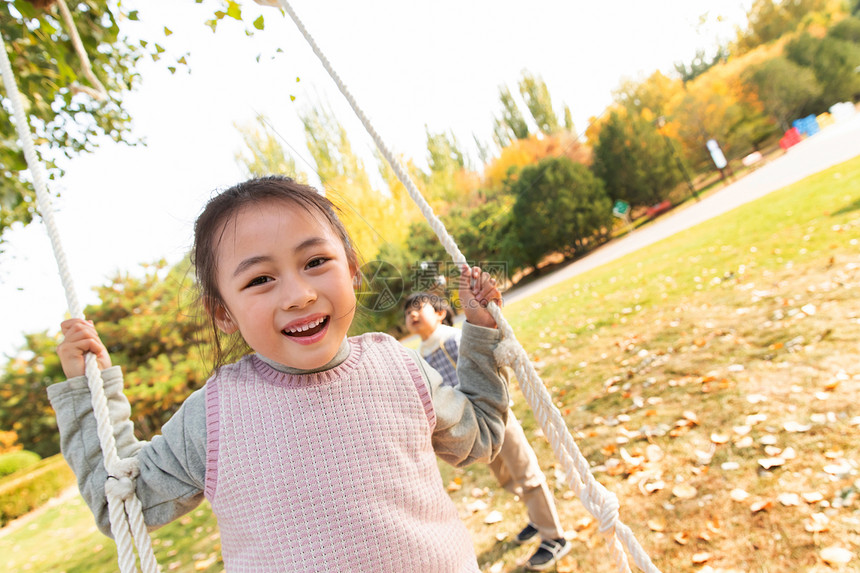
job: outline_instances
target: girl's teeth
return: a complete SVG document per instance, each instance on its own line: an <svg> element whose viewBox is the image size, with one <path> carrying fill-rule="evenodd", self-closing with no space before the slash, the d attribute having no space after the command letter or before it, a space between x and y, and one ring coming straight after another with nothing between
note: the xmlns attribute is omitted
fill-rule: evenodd
<svg viewBox="0 0 860 573"><path fill-rule="evenodd" d="M317 320L302 326L295 328L290 329L290 332L303 332L315 327L319 325L322 321L322 319L317 319Z"/></svg>

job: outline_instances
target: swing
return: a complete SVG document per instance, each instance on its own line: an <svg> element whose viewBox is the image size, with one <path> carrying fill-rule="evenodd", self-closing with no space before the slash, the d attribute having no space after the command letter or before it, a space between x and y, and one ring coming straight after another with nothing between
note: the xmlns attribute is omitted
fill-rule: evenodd
<svg viewBox="0 0 860 573"><path fill-rule="evenodd" d="M626 550L640 570L650 573L660 573L626 524L618 520L618 498L593 478L588 463L575 443L563 419L511 327L496 304L491 303L488 308L503 336L496 352L497 363L514 368L523 393L562 467L569 486L581 500L584 506L599 522L599 530L608 543L612 559L621 573L630 571ZM120 459L117 454L100 372L94 354L86 356L86 373L106 469L109 476L105 489L108 502L112 532L116 540L120 570L124 573L137 570L134 549L136 544L142 572L160 571L143 518L141 504L134 492L134 479L138 471L136 458ZM0 71L13 107L16 127L33 180L39 210L46 225L66 295L69 311L73 318L84 318L77 297L54 219L43 166L36 154L23 105L7 54L4 39L0 37ZM343 95L428 222L452 260L461 267L468 263L453 239L396 158L383 141L299 18L287 0L255 0L258 4L282 8L291 18ZM90 64L82 48L78 53L86 71Z"/></svg>

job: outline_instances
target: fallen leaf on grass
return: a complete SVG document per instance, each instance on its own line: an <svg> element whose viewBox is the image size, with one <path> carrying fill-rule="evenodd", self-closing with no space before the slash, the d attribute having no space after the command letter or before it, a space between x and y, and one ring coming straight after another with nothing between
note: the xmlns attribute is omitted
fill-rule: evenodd
<svg viewBox="0 0 860 573"><path fill-rule="evenodd" d="M651 494L657 491L659 491L665 488L665 482L661 480L650 482L640 482L640 491L646 494Z"/></svg>
<svg viewBox="0 0 860 573"><path fill-rule="evenodd" d="M666 522L664 518L654 518L647 521L648 528L656 532L661 532L665 530L666 526Z"/></svg>
<svg viewBox="0 0 860 573"><path fill-rule="evenodd" d="M664 456L663 450L656 444L649 444L646 448L645 452L645 456L648 462L656 462L662 460Z"/></svg>
<svg viewBox="0 0 860 573"><path fill-rule="evenodd" d="M482 500L476 500L466 505L466 509L471 513L476 513L484 510L488 508L487 503Z"/></svg>
<svg viewBox="0 0 860 573"><path fill-rule="evenodd" d="M672 494L681 499L691 499L695 497L698 493L696 488L686 483L680 483L675 485L672 489Z"/></svg>
<svg viewBox="0 0 860 573"><path fill-rule="evenodd" d="M484 523L489 525L497 523L502 521L503 519L501 512L495 510L486 515Z"/></svg>
<svg viewBox="0 0 860 573"><path fill-rule="evenodd" d="M771 434L770 434L762 436L759 440L759 442L763 445L775 445L777 442L777 437Z"/></svg>
<svg viewBox="0 0 860 573"><path fill-rule="evenodd" d="M751 504L750 508L753 513L757 513L763 511L769 510L772 506L773 502L769 500L758 501Z"/></svg>
<svg viewBox="0 0 860 573"><path fill-rule="evenodd" d="M728 434L712 433L710 436L710 440L715 444L724 444L728 442L730 438Z"/></svg>
<svg viewBox="0 0 860 573"><path fill-rule="evenodd" d="M771 457L775 457L779 455L782 451L782 449L776 446L773 446L769 445L764 448L767 455Z"/></svg>
<svg viewBox="0 0 860 573"><path fill-rule="evenodd" d="M748 434L751 430L751 426L747 425L742 425L738 426L735 426L732 428L734 432L740 436L744 436Z"/></svg>
<svg viewBox="0 0 860 573"><path fill-rule="evenodd" d="M819 492L805 492L800 495L804 501L810 504L819 502L823 500L824 496Z"/></svg>
<svg viewBox="0 0 860 573"><path fill-rule="evenodd" d="M784 429L789 432L797 433L806 432L812 428L812 424L802 424L798 422L794 421L789 421L784 424Z"/></svg>
<svg viewBox="0 0 860 573"><path fill-rule="evenodd" d="M731 499L738 502L742 502L746 500L750 495L749 493L744 490L740 488L736 488L730 491L730 495Z"/></svg>
<svg viewBox="0 0 860 573"><path fill-rule="evenodd" d="M757 404L768 400L767 396L760 394L751 394L747 396L747 401L752 404Z"/></svg>
<svg viewBox="0 0 860 573"><path fill-rule="evenodd" d="M800 496L795 493L782 493L777 498L780 503L785 506L798 506L800 503Z"/></svg>
<svg viewBox="0 0 860 573"><path fill-rule="evenodd" d="M808 521L804 522L804 530L811 533L817 533L827 531L829 530L829 518L823 513L813 513Z"/></svg>
<svg viewBox="0 0 860 573"><path fill-rule="evenodd" d="M689 411L685 411L682 416L687 421L693 424L698 425L699 421L698 417L695 412Z"/></svg>
<svg viewBox="0 0 860 573"><path fill-rule="evenodd" d="M826 473L837 476L850 473L852 469L851 466L844 462L840 464L829 464L824 466L823 469Z"/></svg>
<svg viewBox="0 0 860 573"><path fill-rule="evenodd" d="M454 492L460 490L462 487L462 478L457 477L448 484L447 489L448 492Z"/></svg>
<svg viewBox="0 0 860 573"><path fill-rule="evenodd" d="M830 546L821 550L820 554L823 560L829 564L846 564L852 560L853 556L852 552L844 548L833 545L835 546Z"/></svg>
<svg viewBox="0 0 860 573"><path fill-rule="evenodd" d="M763 468L767 470L772 468L781 466L785 464L786 460L780 457L770 457L768 458L762 458L758 459L758 464Z"/></svg>
<svg viewBox="0 0 860 573"><path fill-rule="evenodd" d="M693 555L692 558L692 562L695 564L699 564L704 563L711 559L711 554L706 552L701 552Z"/></svg>
<svg viewBox="0 0 860 573"><path fill-rule="evenodd" d="M686 545L689 540L689 532L678 532L673 536L673 540L677 543L681 545Z"/></svg>
<svg viewBox="0 0 860 573"><path fill-rule="evenodd" d="M753 446L754 442L751 436L744 436L735 442L735 446L739 448L748 448Z"/></svg>

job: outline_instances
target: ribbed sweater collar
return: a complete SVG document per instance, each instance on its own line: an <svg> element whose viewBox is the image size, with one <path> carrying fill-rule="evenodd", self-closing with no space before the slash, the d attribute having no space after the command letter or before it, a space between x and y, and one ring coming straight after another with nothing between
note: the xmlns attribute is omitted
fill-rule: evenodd
<svg viewBox="0 0 860 573"><path fill-rule="evenodd" d="M251 356L255 366L259 372L267 378L278 384L289 386L306 386L318 383L324 384L338 377L342 374L351 369L360 356L361 350L357 344L351 344L345 337L334 358L322 367L315 369L307 370L295 368L277 362L259 354L255 354Z"/></svg>

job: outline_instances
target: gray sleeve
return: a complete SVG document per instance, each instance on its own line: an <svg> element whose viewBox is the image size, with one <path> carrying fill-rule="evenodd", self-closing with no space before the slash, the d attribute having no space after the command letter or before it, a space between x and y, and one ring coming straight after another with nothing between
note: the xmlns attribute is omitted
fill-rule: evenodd
<svg viewBox="0 0 860 573"><path fill-rule="evenodd" d="M484 328L464 323L457 369L460 382L458 387L442 386L442 377L421 358L417 359L431 392L436 418L436 427L433 436L433 443L436 454L445 461L458 468L476 462L488 462L495 458L502 445L509 402L507 376L498 370L493 352L500 339L500 333L495 329Z"/></svg>
<svg viewBox="0 0 860 573"><path fill-rule="evenodd" d="M206 457L205 388L194 392L151 442L138 441L134 435L129 402L123 393L123 381L120 367L116 366L105 370L102 375L118 453L121 458L137 456L141 473L135 481L136 493L142 504L146 524L152 529L168 523L196 507L203 499ZM104 466L87 380L81 376L48 387L48 395L57 417L62 453L76 475L80 491L95 516L99 529L107 535L111 535L105 488L107 473Z"/></svg>

